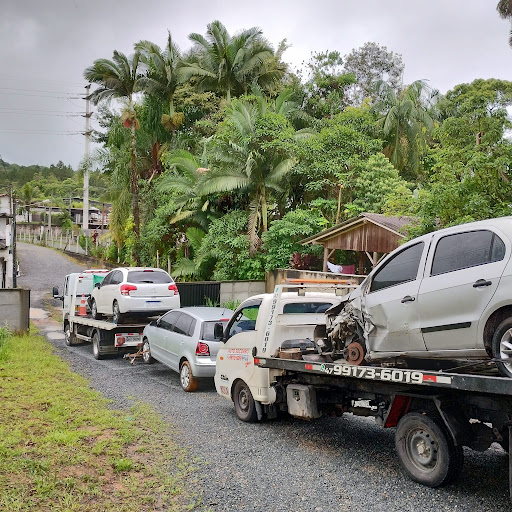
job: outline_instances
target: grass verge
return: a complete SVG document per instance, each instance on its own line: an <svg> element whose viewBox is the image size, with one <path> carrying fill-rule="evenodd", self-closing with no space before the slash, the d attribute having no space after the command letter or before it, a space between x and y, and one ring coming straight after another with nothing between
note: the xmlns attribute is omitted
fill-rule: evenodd
<svg viewBox="0 0 512 512"><path fill-rule="evenodd" d="M112 410L107 400L90 388L87 380L73 373L61 359L52 353L52 346L34 332L24 336L11 336L4 328L0 331L0 511L76 511L99 512L180 511L200 508L200 495L193 490L197 461L192 459L187 450L175 444L168 428L147 405L139 404L128 412Z"/></svg>

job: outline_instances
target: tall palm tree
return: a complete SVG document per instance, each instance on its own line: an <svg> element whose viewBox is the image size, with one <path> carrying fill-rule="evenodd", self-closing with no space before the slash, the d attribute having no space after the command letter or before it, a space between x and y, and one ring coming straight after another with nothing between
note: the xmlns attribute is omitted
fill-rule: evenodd
<svg viewBox="0 0 512 512"><path fill-rule="evenodd" d="M373 109L378 117L376 125L386 143L383 152L400 172L406 170L414 174L419 166L419 158L421 150L425 145L425 132L431 132L434 127L434 121L428 111L429 106L428 102L432 99L431 90L423 80L417 80L398 93L385 81L380 81L376 84L377 94L380 99L374 104Z"/></svg>
<svg viewBox="0 0 512 512"><path fill-rule="evenodd" d="M131 128L130 186L132 198L132 209L134 224L134 231L137 243L140 237L139 189L138 182L136 142L136 130L139 125L134 107L134 95L139 89L139 82L142 77L139 71L140 55L138 51L130 58L115 49L112 60L104 59L98 59L84 71L84 76L88 81L100 85L97 89L91 93L91 99L95 105L102 101L110 101L114 99L124 100L126 104L122 117L125 127ZM134 254L135 259L138 264L138 254Z"/></svg>
<svg viewBox="0 0 512 512"><path fill-rule="evenodd" d="M198 187L201 195L205 196L212 193L233 191L239 189L247 195L250 213L249 220L249 230L251 254L256 250L259 240L258 231L267 231L269 206L273 194L282 192L285 184L285 178L294 165L294 159L289 151L275 150L268 146L268 140L261 136L258 120L265 115L269 105L259 101L255 103L239 100L232 103L226 114L226 121L230 129L229 139L219 139L212 149L214 169L207 173ZM305 137L307 133L294 131L290 124L289 129L292 130L295 138ZM282 115L277 116L282 120Z"/></svg>
<svg viewBox="0 0 512 512"><path fill-rule="evenodd" d="M283 76L283 72L278 71L272 75L268 66L274 55L271 45L262 36L262 32L259 28L253 27L233 36L229 34L225 26L219 21L215 21L207 25L206 36L195 33L190 34L189 38L194 44L194 48L179 68L183 81L193 77L197 77L197 86L202 90L210 90L219 92L230 103L232 95L247 93L252 82L257 82L258 76L265 74L265 84L274 82Z"/></svg>
<svg viewBox="0 0 512 512"><path fill-rule="evenodd" d="M501 18L506 19L512 19L512 0L500 0L498 4L497 5L497 10ZM512 46L512 30L510 31L509 40L509 45Z"/></svg>
<svg viewBox="0 0 512 512"><path fill-rule="evenodd" d="M180 126L183 121L183 113L176 113L174 106L174 95L180 83L178 72L178 66L181 60L181 53L179 48L172 38L169 31L166 46L162 49L157 45L149 41L141 41L135 45L135 50L141 53L141 60L146 67L147 72L139 81L139 86L146 92L166 102L169 108L169 114L162 115L162 124L166 129L170 129L173 135L176 129Z"/></svg>

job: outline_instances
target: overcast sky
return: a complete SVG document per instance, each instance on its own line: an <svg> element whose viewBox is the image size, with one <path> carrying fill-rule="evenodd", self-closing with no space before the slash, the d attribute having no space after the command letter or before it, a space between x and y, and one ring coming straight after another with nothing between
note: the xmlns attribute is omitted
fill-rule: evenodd
<svg viewBox="0 0 512 512"><path fill-rule="evenodd" d="M396 0L278 1L259 0L253 2L226 0L193 1L157 0L1 0L0 41L0 156L9 163L50 165L60 160L76 168L84 154L84 118L85 102L77 97L84 89L83 70L99 57L111 58L113 49L132 54L134 43L146 38L163 46L168 29L183 50L190 46L187 37L190 32L204 33L209 22L219 18L231 33L257 25L274 45L285 37L291 46L283 58L296 69L313 51L338 50L343 56L368 41L376 42L401 55L405 64L404 83L427 78L431 85L444 93L455 85L479 78L495 78L512 80L512 51L508 45L509 22L500 19L496 11L497 0L430 0L426 2Z"/></svg>

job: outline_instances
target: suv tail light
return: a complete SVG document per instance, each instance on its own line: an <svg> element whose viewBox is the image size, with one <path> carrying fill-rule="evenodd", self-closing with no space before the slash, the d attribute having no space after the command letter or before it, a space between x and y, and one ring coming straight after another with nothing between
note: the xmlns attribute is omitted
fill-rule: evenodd
<svg viewBox="0 0 512 512"><path fill-rule="evenodd" d="M196 348L196 355L199 356L209 356L210 354L209 348L208 344L202 342L198 342Z"/></svg>
<svg viewBox="0 0 512 512"><path fill-rule="evenodd" d="M174 282L173 284L169 285L168 289L172 291L174 291L174 295L178 295L179 293L179 291L177 286Z"/></svg>
<svg viewBox="0 0 512 512"><path fill-rule="evenodd" d="M137 288L135 285L127 284L123 284L122 286L121 284L120 291L121 295L125 296L129 296L131 291L137 290Z"/></svg>

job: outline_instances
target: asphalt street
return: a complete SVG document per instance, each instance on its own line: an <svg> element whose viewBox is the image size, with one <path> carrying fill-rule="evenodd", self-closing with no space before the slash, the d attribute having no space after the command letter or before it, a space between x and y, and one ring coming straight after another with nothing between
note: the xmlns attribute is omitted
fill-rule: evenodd
<svg viewBox="0 0 512 512"><path fill-rule="evenodd" d="M177 374L158 363L146 366L141 363L132 365L120 357L98 361L93 358L90 344L65 347L59 324L47 318L35 321L61 358L69 362L73 370L89 379L92 386L112 400L115 407L125 408L141 400L149 404L171 427L180 444L189 448L191 456L198 459L197 488L203 494L202 505L212 511L318 512L353 511L380 512L384 510L405 511L511 511L511 504L508 497L508 456L498 445L481 454L465 448L465 464L460 480L446 488L430 489L413 482L403 475L394 448L394 431L381 429L369 418L360 418L347 415L341 418L324 418L311 422L289 419L283 419L255 424L245 424L237 419L232 404L216 394L212 381L203 382L196 393L185 393L180 386ZM30 288L33 308L45 308L51 299L52 285L61 287L66 274L83 268L55 250L19 243L18 248L21 267L20 286Z"/></svg>

